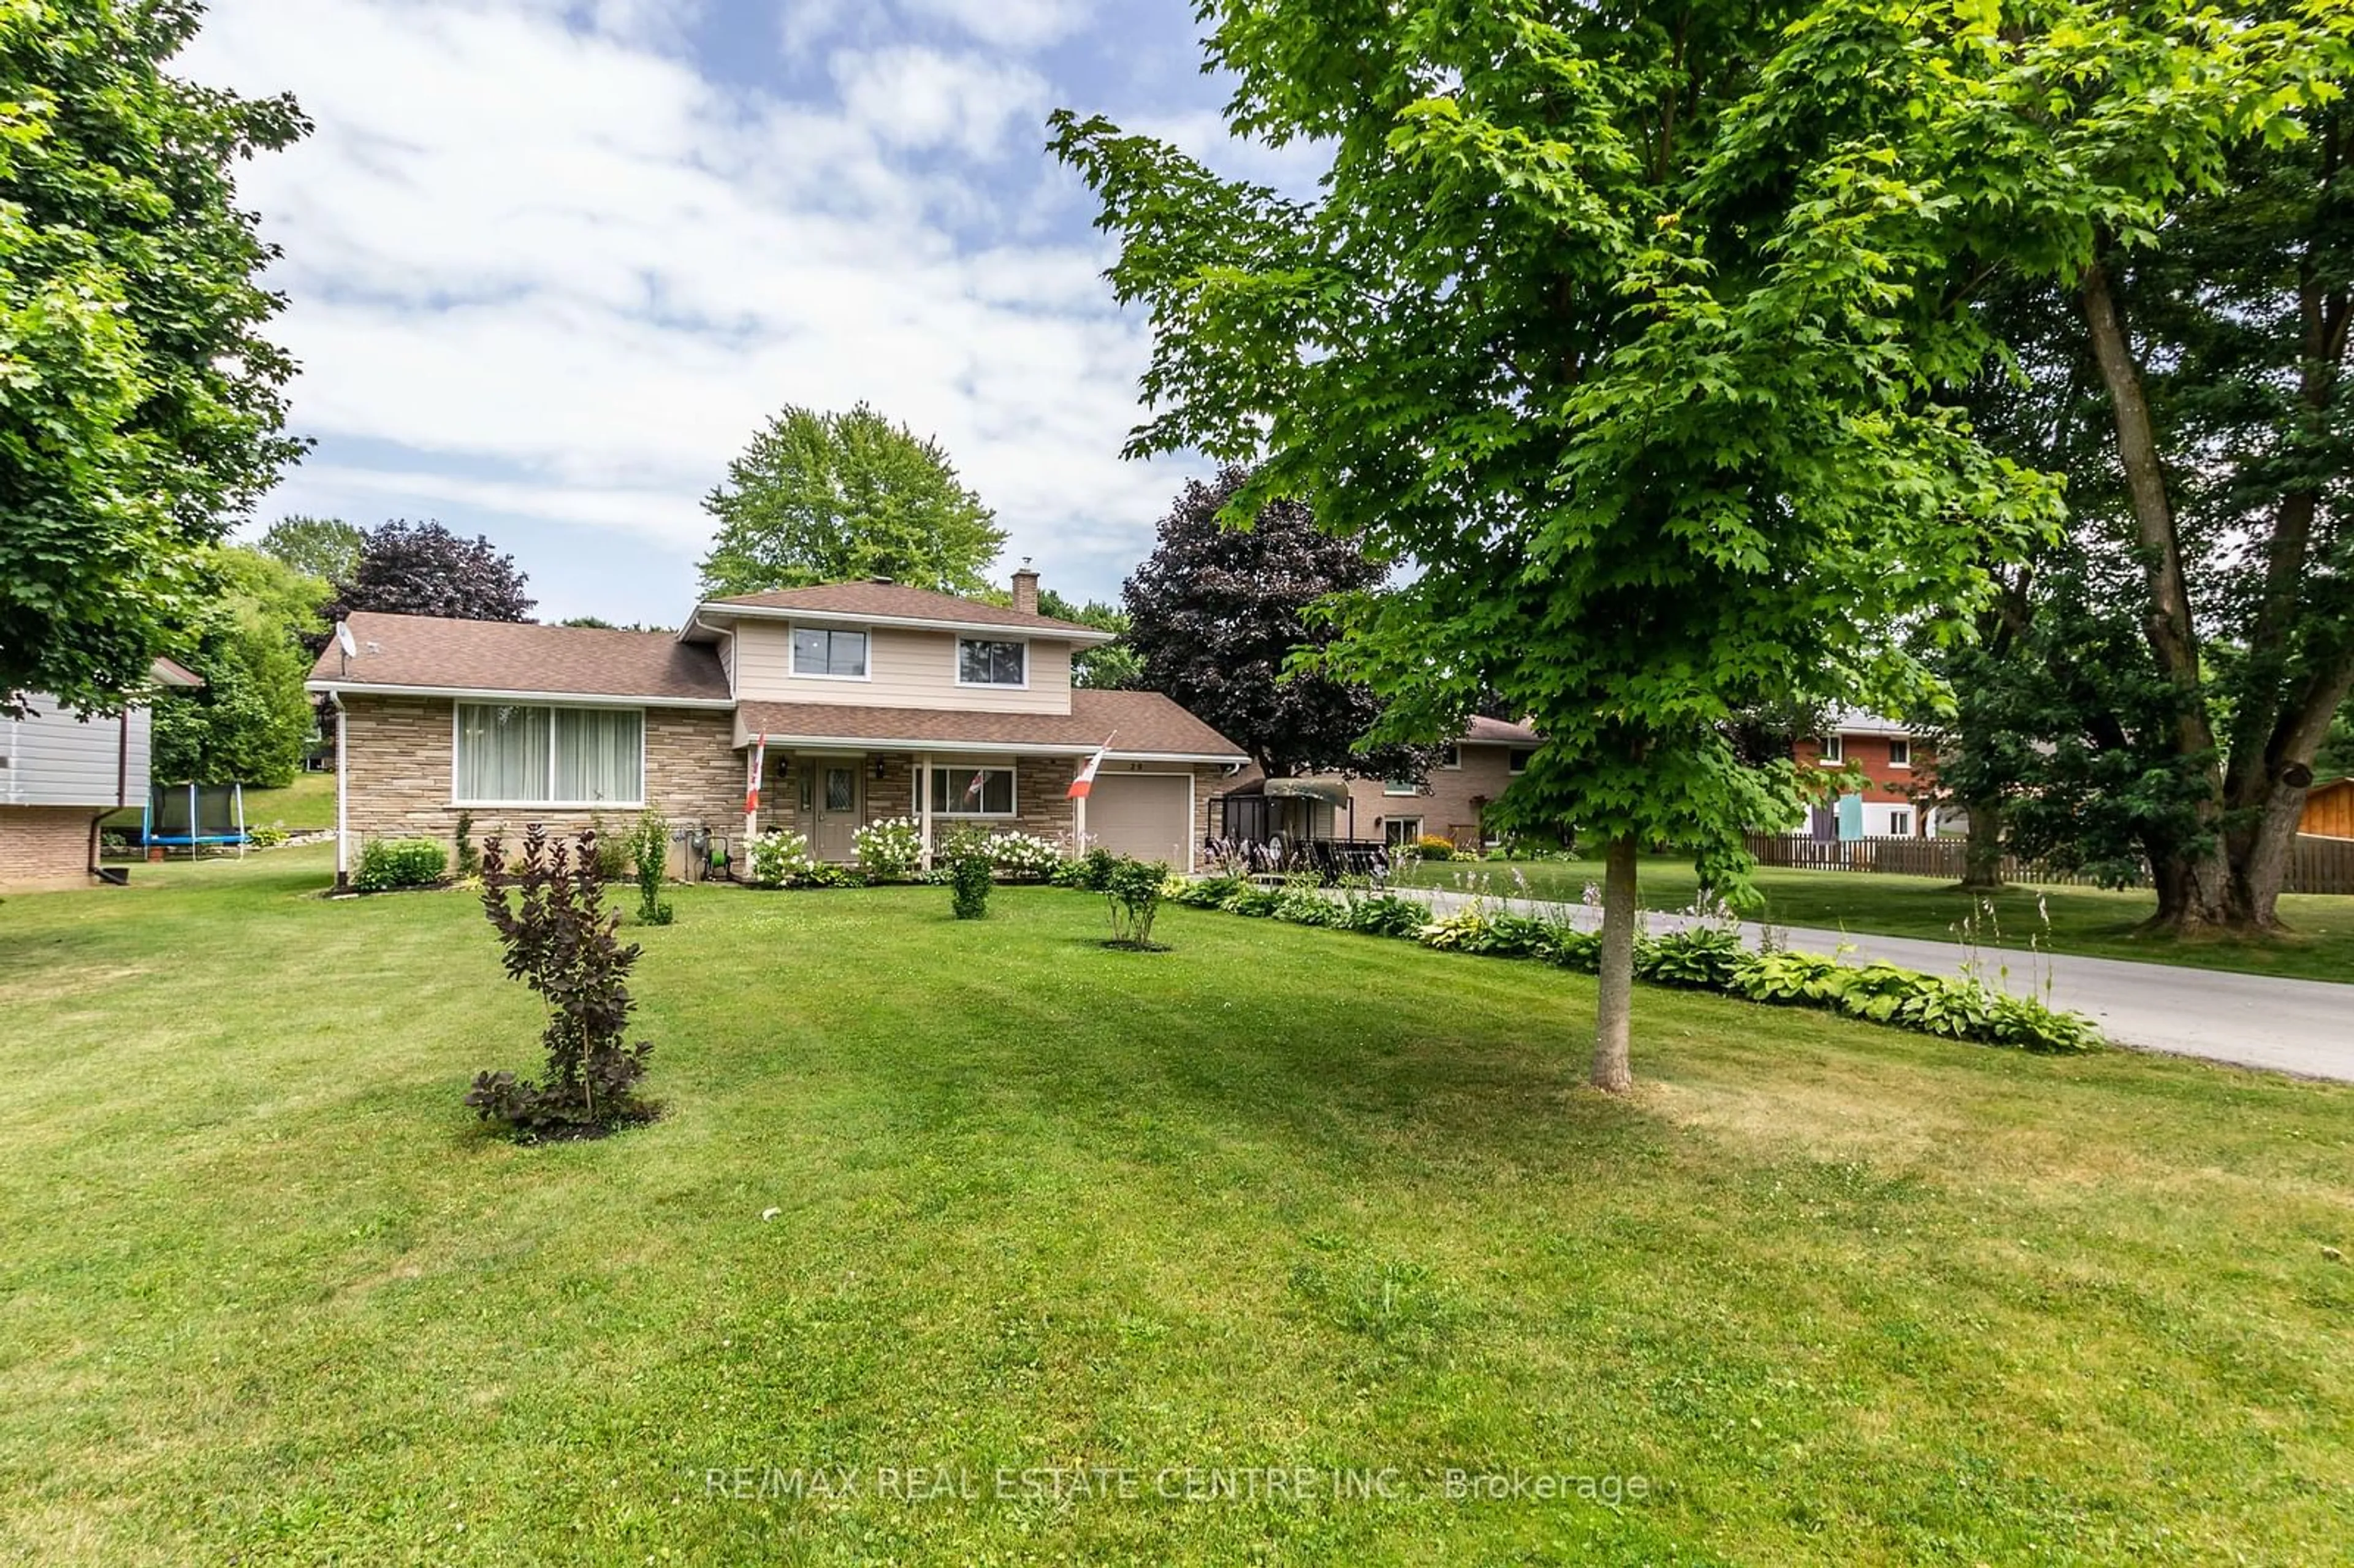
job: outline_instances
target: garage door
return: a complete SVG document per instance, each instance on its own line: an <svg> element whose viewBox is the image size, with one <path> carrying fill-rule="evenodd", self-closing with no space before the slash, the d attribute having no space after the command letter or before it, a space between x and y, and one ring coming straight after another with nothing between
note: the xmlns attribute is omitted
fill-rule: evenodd
<svg viewBox="0 0 2354 1568"><path fill-rule="evenodd" d="M1180 872L1189 869L1192 837L1189 818L1191 779L1183 775L1114 774L1107 772L1098 777L1087 800L1087 826L1089 844L1140 859L1162 861Z"/></svg>

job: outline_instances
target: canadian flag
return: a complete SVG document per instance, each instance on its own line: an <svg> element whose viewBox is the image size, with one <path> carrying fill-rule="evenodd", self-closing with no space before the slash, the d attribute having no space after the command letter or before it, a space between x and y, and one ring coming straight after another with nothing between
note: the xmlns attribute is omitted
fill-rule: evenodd
<svg viewBox="0 0 2354 1568"><path fill-rule="evenodd" d="M1108 753L1110 743L1108 739L1089 757L1075 777L1066 792L1066 799L1079 800L1088 797L1097 774Z"/></svg>

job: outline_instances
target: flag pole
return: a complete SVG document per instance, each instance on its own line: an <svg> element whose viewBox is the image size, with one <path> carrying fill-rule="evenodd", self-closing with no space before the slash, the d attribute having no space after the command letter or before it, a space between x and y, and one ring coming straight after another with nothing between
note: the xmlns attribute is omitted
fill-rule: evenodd
<svg viewBox="0 0 2354 1568"><path fill-rule="evenodd" d="M1073 802L1075 853L1087 853L1087 810L1088 795L1096 773L1117 734L1117 729L1109 733L1102 746L1083 763L1067 792Z"/></svg>

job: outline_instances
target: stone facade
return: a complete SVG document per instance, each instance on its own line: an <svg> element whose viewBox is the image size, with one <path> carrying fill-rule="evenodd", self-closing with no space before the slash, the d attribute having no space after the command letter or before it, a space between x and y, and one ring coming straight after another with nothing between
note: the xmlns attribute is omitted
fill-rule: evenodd
<svg viewBox="0 0 2354 1568"><path fill-rule="evenodd" d="M21 891L80 888L92 885L88 870L92 821L106 814L105 810L80 806L0 806L0 890Z"/></svg>
<svg viewBox="0 0 2354 1568"><path fill-rule="evenodd" d="M609 827L626 827L638 815L638 807L619 807L599 812L577 810L461 807L454 804L453 699L347 695L347 823L356 845L376 838L422 836L454 845L459 812L470 809L475 842L498 833L514 841L534 821L558 832L577 832L600 815ZM645 709L646 803L667 816L674 831L701 826L731 838L742 831L743 761L733 749L732 717L726 710Z"/></svg>

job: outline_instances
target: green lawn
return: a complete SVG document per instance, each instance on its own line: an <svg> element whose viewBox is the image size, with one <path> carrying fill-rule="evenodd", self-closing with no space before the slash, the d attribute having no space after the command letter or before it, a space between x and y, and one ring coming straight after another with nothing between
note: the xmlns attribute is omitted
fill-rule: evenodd
<svg viewBox="0 0 2354 1568"><path fill-rule="evenodd" d="M602 1142L523 1150L482 1135L458 1104L477 1068L531 1065L538 1016L462 893L324 902L323 851L166 868L133 887L0 902L0 1559L116 1565L195 1562L1981 1563L2339 1562L2354 1531L2354 1267L2324 1250L2354 1251L2354 1090L2121 1053L2046 1060L1691 994L1639 994L1636 1096L1613 1103L1580 1087L1592 982L1557 970L1204 912L1169 912L1166 955L1107 952L1097 900L1052 890L1002 890L985 923L950 921L944 889L774 895L682 888L677 927L649 931L638 983L665 1119ZM1389 1499L1186 1502L1155 1494L1179 1467L1395 1469ZM1449 1498L1448 1471L1644 1478L1639 1502ZM1052 1501L995 1496L998 1467L1127 1467L1142 1495ZM861 1496L766 1501L710 1495L708 1470L849 1471ZM978 1499L876 1498L877 1467L970 1469Z"/></svg>
<svg viewBox="0 0 2354 1568"><path fill-rule="evenodd" d="M1781 925L1935 939L1953 939L1959 923L1976 916L1980 945L2023 950L2031 938L2049 951L2339 981L2354 981L2354 896L2284 895L2278 908L2294 934L2271 942L2179 941L2138 933L2135 927L2155 911L2154 895L2080 887L2012 888L1994 896L1991 921L1978 912L1978 899L1954 891L1949 880L1906 876L1760 868L1755 878L1766 903L1759 917ZM1579 901L1588 882L1598 885L1604 872L1600 861L1427 862L1405 874L1410 883L1509 896ZM1648 856L1640 868L1645 906L1664 911L1688 907L1697 894L1697 881L1690 861Z"/></svg>

